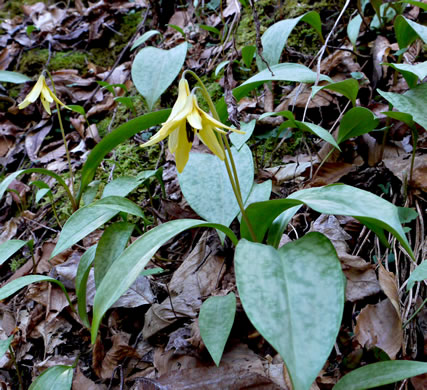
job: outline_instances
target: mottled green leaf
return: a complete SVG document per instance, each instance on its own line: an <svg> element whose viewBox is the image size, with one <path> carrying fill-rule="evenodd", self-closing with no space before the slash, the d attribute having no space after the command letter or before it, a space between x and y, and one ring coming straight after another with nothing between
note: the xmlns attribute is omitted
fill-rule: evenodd
<svg viewBox="0 0 427 390"><path fill-rule="evenodd" d="M70 390L72 385L74 367L68 366L59 365L51 367L46 370L38 377L34 381L29 388L29 390Z"/></svg>
<svg viewBox="0 0 427 390"><path fill-rule="evenodd" d="M195 212L207 221L229 226L240 211L238 204L235 198L233 190L229 180L224 162L214 155L203 153L190 153L190 158L183 172L178 176L182 192L185 198ZM240 184L243 200L245 201L248 196L253 184L254 171L252 154L248 146L244 145L238 152L233 146L232 151L236 166Z"/></svg>
<svg viewBox="0 0 427 390"><path fill-rule="evenodd" d="M397 361L388 361L369 364L363 367L357 369L344 376L334 387L333 390L362 390L374 388L399 381L408 378L426 373L427 373L427 363L414 361Z"/></svg>
<svg viewBox="0 0 427 390"><path fill-rule="evenodd" d="M353 47L356 47L357 39L360 31L360 27L362 23L362 18L359 14L352 18L351 20L348 24L347 27L347 34L351 43L352 43Z"/></svg>
<svg viewBox="0 0 427 390"><path fill-rule="evenodd" d="M423 280L427 279L427 262L425 259L421 264L417 266L411 274L408 280L407 287L407 291L408 291L414 286L415 282L423 281Z"/></svg>
<svg viewBox="0 0 427 390"><path fill-rule="evenodd" d="M338 135L337 141L339 144L348 139L362 135L368 133L376 128L379 124L379 120L375 116L369 109L362 107L354 107L345 113L341 120Z"/></svg>
<svg viewBox="0 0 427 390"><path fill-rule="evenodd" d="M241 301L248 317L257 330L276 350L284 360L292 381L294 390L308 390L325 363L333 347L340 327L344 304L345 279L334 247L326 237L319 233L309 233L302 238L287 244L278 250L270 246L250 242L243 239L238 244L235 254L235 265L236 281Z"/></svg>
<svg viewBox="0 0 427 390"><path fill-rule="evenodd" d="M148 262L161 246L173 237L177 235L185 230L197 227L211 227L222 231L230 238L235 246L237 243L237 238L233 232L228 228L222 225L209 223L200 220L184 219L178 219L162 224L147 232L134 242L116 259L108 270L96 292L93 309L93 318L91 332L93 344L95 342L101 320L106 311L123 295L141 273Z"/></svg>
<svg viewBox="0 0 427 390"><path fill-rule="evenodd" d="M72 246L108 221L120 212L123 212L144 218L143 212L136 204L125 198L113 196L99 200L77 210L67 221L63 227L54 250L51 257L53 257Z"/></svg>
<svg viewBox="0 0 427 390"><path fill-rule="evenodd" d="M322 26L319 14L315 11L311 11L293 19L288 19L277 22L268 28L264 33L261 38L263 50L263 56L264 58L270 66L276 65L279 63L281 54L289 36L296 25L301 21L303 21L311 25L319 35L322 38ZM262 59L257 56L257 65L260 70L266 69L266 66Z"/></svg>
<svg viewBox="0 0 427 390"><path fill-rule="evenodd" d="M187 52L187 43L185 42L169 50L164 50L153 47L145 47L138 53L133 62L131 71L132 75L132 79L138 92L145 98L150 112L156 102L178 75L184 63Z"/></svg>
<svg viewBox="0 0 427 390"><path fill-rule="evenodd" d="M12 239L0 244L0 265L2 264L18 251L27 243L27 241Z"/></svg>
<svg viewBox="0 0 427 390"><path fill-rule="evenodd" d="M233 324L236 310L236 296L232 292L225 296L213 296L207 299L202 305L200 309L199 322L200 333L204 343L216 365L219 366L220 361L229 335Z"/></svg>
<svg viewBox="0 0 427 390"><path fill-rule="evenodd" d="M0 70L0 82L7 82L11 83L20 84L29 81L31 81L31 79L25 75L17 72L2 70Z"/></svg>
<svg viewBox="0 0 427 390"><path fill-rule="evenodd" d="M425 112L427 105L427 83L423 83L411 89L405 93L401 94L390 92L384 92L378 89L377 90L380 95L385 98L388 102L392 104L394 108L401 112L407 113L412 115L414 121L418 123L421 127L427 128L427 115L426 117Z"/></svg>

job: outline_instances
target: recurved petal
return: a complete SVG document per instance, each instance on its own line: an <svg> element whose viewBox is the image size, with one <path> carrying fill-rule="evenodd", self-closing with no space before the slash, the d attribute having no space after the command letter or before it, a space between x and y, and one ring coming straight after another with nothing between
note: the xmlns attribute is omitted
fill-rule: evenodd
<svg viewBox="0 0 427 390"><path fill-rule="evenodd" d="M54 100L52 96L53 95L50 90L47 86L45 83L41 91L41 96L43 100L43 98L50 103L52 103Z"/></svg>
<svg viewBox="0 0 427 390"><path fill-rule="evenodd" d="M150 146L161 141L171 134L180 124L179 122L175 121L171 121L169 122L165 122L160 130L155 134L145 143L141 145L141 147L145 147Z"/></svg>
<svg viewBox="0 0 427 390"><path fill-rule="evenodd" d="M195 100L195 105L202 118L203 122L210 122L210 125L214 128L223 128L236 132L240 134L245 134L245 132L232 128L215 119L210 115L203 111L199 106L197 100ZM218 131L220 130L218 129L214 129Z"/></svg>
<svg viewBox="0 0 427 390"><path fill-rule="evenodd" d="M179 173L182 173L183 170L188 161L190 152L192 145L188 140L185 128L181 127L178 132L178 143L175 155L176 166Z"/></svg>
<svg viewBox="0 0 427 390"><path fill-rule="evenodd" d="M183 110L187 102L187 100L190 94L189 86L187 80L185 79L181 79L179 83L178 92L178 97L173 107L170 115L167 121L172 120L173 120L178 113Z"/></svg>
<svg viewBox="0 0 427 390"><path fill-rule="evenodd" d="M169 138L168 146L171 153L175 153L178 147L179 143L179 135L181 131L186 132L186 124L185 120L183 120L179 123L178 127L175 127L175 130L170 133Z"/></svg>
<svg viewBox="0 0 427 390"><path fill-rule="evenodd" d="M224 128L240 134L245 134L245 132L238 130L234 128L230 127L215 119L211 116L203 111L202 112L203 120L208 122L210 123L212 127L219 128Z"/></svg>
<svg viewBox="0 0 427 390"><path fill-rule="evenodd" d="M180 111L176 113L176 114L172 119L168 119L167 122L171 120L176 121L180 121L184 119L193 111L194 107L193 98L192 100L191 96L188 96L186 99L185 104Z"/></svg>
<svg viewBox="0 0 427 390"><path fill-rule="evenodd" d="M31 91L30 92L25 98L23 102L27 101L30 103L32 103L36 101L40 94L42 90L43 86L45 82L45 79L43 75L41 75Z"/></svg>
<svg viewBox="0 0 427 390"><path fill-rule="evenodd" d="M44 108L47 112L50 116L51 115L50 104L50 102L46 100L44 95L42 93L41 97L41 101Z"/></svg>
<svg viewBox="0 0 427 390"><path fill-rule="evenodd" d="M70 109L70 108L57 98L57 96L48 88L50 96L51 96L54 101L68 109Z"/></svg>
<svg viewBox="0 0 427 390"><path fill-rule="evenodd" d="M187 115L187 119L190 125L194 128L200 130L203 128L202 121L202 119L199 113L199 110L196 109L197 101L196 97L192 94L193 104L193 108L191 112Z"/></svg>
<svg viewBox="0 0 427 390"><path fill-rule="evenodd" d="M26 99L22 101L18 106L19 109L23 109L29 105L30 104L32 103L27 99Z"/></svg>
<svg viewBox="0 0 427 390"><path fill-rule="evenodd" d="M203 130L199 131L198 135L201 140L212 152L214 154L222 160L224 160L225 157L224 152L218 141L218 140L211 126L204 126Z"/></svg>

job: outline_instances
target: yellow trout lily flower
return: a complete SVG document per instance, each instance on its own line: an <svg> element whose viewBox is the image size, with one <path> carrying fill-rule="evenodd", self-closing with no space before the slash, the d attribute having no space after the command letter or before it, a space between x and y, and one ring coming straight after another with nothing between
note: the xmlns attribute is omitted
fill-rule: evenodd
<svg viewBox="0 0 427 390"><path fill-rule="evenodd" d="M47 84L44 76L40 75L39 79L30 92L25 98L18 106L19 109L23 109L30 104L35 102L40 96L42 104L46 111L47 111L50 116L51 114L50 104L54 101L63 106L69 108L65 104L60 101L50 89Z"/></svg>
<svg viewBox="0 0 427 390"><path fill-rule="evenodd" d="M171 153L175 155L176 166L179 173L182 172L188 160L195 132L200 139L211 151L211 152L224 161L225 156L224 151L217 138L214 131L220 132L226 134L222 129L226 129L240 133L245 133L227 126L213 118L199 107L196 96L190 90L187 80L181 79L179 83L178 97L167 120L159 131L151 137L149 141L140 146L144 147L150 146L161 141L169 136L168 146Z"/></svg>

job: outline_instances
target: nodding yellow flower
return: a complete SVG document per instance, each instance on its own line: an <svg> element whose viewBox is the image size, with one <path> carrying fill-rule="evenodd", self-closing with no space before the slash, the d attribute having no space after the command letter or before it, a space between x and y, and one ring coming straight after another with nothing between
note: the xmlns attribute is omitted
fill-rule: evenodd
<svg viewBox="0 0 427 390"><path fill-rule="evenodd" d="M54 101L63 106L69 108L65 104L60 101L50 89L46 83L45 77L42 75L40 75L39 79L30 92L25 98L18 106L19 109L23 109L30 104L35 102L40 96L42 104L46 111L47 111L50 116L51 114L50 104Z"/></svg>
<svg viewBox="0 0 427 390"><path fill-rule="evenodd" d="M213 118L199 107L196 96L190 90L187 80L181 79L179 83L179 88L178 97L167 120L159 131L151 137L149 141L140 146L144 147L149 146L159 142L169 136L168 146L171 153L175 154L176 168L180 174L188 161L195 133L199 137L202 142L218 157L223 161L225 157L224 151L219 142L214 132L215 131L227 134L222 129L226 129L240 133L242 132L227 126Z"/></svg>

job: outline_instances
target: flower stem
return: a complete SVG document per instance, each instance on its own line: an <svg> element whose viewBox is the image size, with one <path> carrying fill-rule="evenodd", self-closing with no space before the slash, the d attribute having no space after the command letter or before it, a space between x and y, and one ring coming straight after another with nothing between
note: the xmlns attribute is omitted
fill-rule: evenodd
<svg viewBox="0 0 427 390"><path fill-rule="evenodd" d="M243 200L241 193L236 167L228 140L225 134L218 135L218 139L220 144L225 153L224 161L231 185L241 212L243 219L248 227L251 237L254 242L258 241L251 223L245 211ZM184 77L188 73L195 78L201 87L201 91L206 101L213 116L216 120L221 121L217 112L214 104L202 80L191 70L185 70L182 77ZM230 159L230 164L228 160L228 159ZM231 162L231 168L229 167Z"/></svg>
<svg viewBox="0 0 427 390"><path fill-rule="evenodd" d="M427 298L426 298L417 309L411 316L402 326L402 328L405 328L416 316L421 310L427 302Z"/></svg>
<svg viewBox="0 0 427 390"><path fill-rule="evenodd" d="M75 197L74 186L74 177L71 164L71 160L69 151L65 135L64 127L63 126L62 117L61 117L59 104L55 101L59 123L65 149L68 165L70 175L71 185L71 192L73 196L74 197ZM51 81L54 94L56 95L56 90L54 82L50 72L46 71L48 76Z"/></svg>
<svg viewBox="0 0 427 390"><path fill-rule="evenodd" d="M24 390L23 382L20 370L18 364L16 360L16 356L12 347L13 346L9 346L9 352L11 356L11 359L15 367L18 379L19 385L20 390Z"/></svg>

